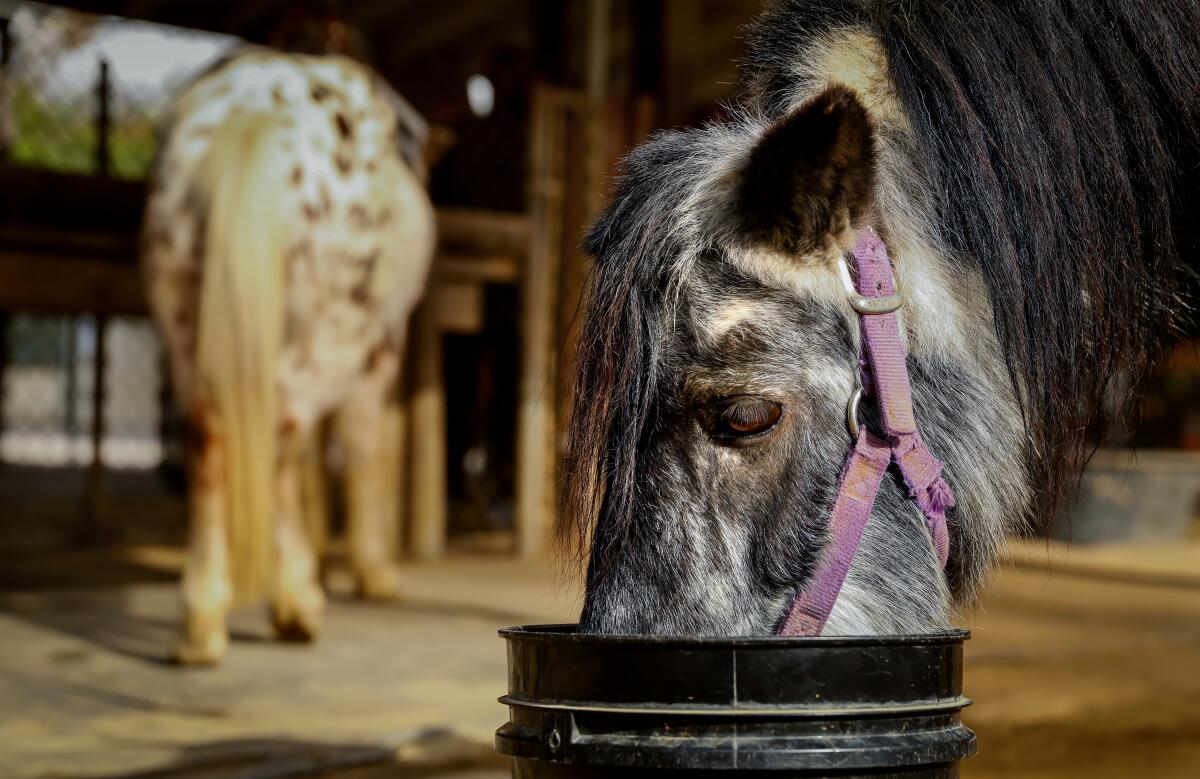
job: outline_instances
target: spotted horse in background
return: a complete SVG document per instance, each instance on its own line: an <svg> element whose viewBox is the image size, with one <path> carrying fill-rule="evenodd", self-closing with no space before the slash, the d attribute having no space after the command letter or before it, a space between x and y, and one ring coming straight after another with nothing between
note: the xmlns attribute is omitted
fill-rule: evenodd
<svg viewBox="0 0 1200 779"><path fill-rule="evenodd" d="M188 422L191 538L183 579L184 628L175 656L184 663L216 663L227 648L226 614L233 603L266 595L279 636L310 641L318 631L324 596L303 510L302 467L306 446L321 420L331 414L346 460L349 551L360 594L379 597L396 595L398 574L391 542L399 474L384 451L395 444L383 432L398 379L408 317L424 291L436 231L422 154L429 130L420 116L371 71L347 58L292 55L252 48L232 55L190 85L178 100L149 189L141 251L150 305L167 344L174 392Z"/></svg>

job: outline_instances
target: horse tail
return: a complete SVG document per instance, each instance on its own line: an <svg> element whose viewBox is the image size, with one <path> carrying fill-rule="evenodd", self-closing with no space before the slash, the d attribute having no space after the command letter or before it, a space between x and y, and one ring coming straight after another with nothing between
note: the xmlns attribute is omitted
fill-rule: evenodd
<svg viewBox="0 0 1200 779"><path fill-rule="evenodd" d="M214 132L197 183L208 201L197 347L197 398L216 420L223 443L223 473L225 489L225 523L229 553L229 568L235 597L242 600L264 594L274 562L273 537L273 482L277 458L278 410L277 366L283 338L286 226L278 202L286 180L285 161L279 151L285 132L278 118L260 112L232 116Z"/></svg>

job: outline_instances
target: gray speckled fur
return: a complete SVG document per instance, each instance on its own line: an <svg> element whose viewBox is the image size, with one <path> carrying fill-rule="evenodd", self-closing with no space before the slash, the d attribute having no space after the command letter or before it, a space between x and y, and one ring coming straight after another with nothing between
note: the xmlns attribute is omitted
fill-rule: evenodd
<svg viewBox="0 0 1200 779"><path fill-rule="evenodd" d="M732 124L659 136L630 157L620 196L591 236L598 264L593 295L602 295L606 276L637 263L635 288L648 334L644 369L652 374L643 412L650 421L634 438L637 460L627 511L619 511L611 495L623 486L610 480L597 522L582 629L597 632L735 635L770 633L820 553L837 479L850 443L843 419L859 349L857 324L834 276L837 245L809 258L780 258L765 248L744 245L730 219L732 194L742 163L768 123L747 114ZM962 310L946 321L964 323L964 332L927 337L940 312L914 299L904 314L917 416L928 443L947 464L946 476L960 498L950 517L953 551L949 581L938 566L922 519L894 475L886 479L849 577L827 626L827 634L912 632L947 627L955 600L969 600L1007 530L1024 518L1028 497L1020 414L989 323L989 309ZM747 393L764 395L784 404L784 417L768 441L742 449L715 443L693 417L711 399ZM977 280L902 265L927 263L925 258L897 256L901 279L946 284L924 300L969 300ZM896 190L883 149L880 185ZM887 232L893 216L882 212L877 223Z"/></svg>

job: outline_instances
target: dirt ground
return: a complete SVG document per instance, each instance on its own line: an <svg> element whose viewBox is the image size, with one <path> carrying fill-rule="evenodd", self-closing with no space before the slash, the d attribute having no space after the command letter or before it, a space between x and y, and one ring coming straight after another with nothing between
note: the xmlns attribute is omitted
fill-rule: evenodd
<svg viewBox="0 0 1200 779"><path fill-rule="evenodd" d="M1148 582L1145 557L1156 550L1130 547L1124 552L1133 559L1123 568L1109 564L1108 570L1084 560L1077 571L1062 563L1047 570L1044 552L1040 567L1014 567L998 572L979 611L967 621L974 634L967 651L966 693L977 702L964 716L979 737L979 755L963 765L963 776L981 779L996 777L1086 777L1096 779L1139 776L1200 777L1200 579L1200 548L1191 547L1189 567L1160 569L1169 587ZM1180 567L1188 561L1179 549L1163 549L1161 558L1177 556Z"/></svg>
<svg viewBox="0 0 1200 779"><path fill-rule="evenodd" d="M504 692L504 650L494 630L504 624L570 620L577 612L577 596L557 585L547 566L476 556L408 567L407 599L396 605L363 604L345 597L346 583L335 574L324 637L312 647L274 644L259 608L237 613L230 655L218 670L184 670L164 662L178 611L174 583L180 555L171 548L140 547L112 553L25 554L0 560L0 778L121 777L385 779L389 777L429 776L480 779L507 775L506 764L490 750L492 732L506 714L495 698ZM967 692L976 702L965 718L979 736L979 755L963 764L964 777L1197 777L1200 768L1200 543L1162 547L1074 548L1067 556L1042 544L1019 549L1013 564L998 572L978 612L963 618L975 635L968 645Z"/></svg>

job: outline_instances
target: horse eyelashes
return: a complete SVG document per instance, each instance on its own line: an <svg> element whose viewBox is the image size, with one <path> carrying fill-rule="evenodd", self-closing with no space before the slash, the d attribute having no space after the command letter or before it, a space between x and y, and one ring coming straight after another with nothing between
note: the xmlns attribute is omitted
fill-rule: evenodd
<svg viewBox="0 0 1200 779"><path fill-rule="evenodd" d="M783 409L779 403L761 398L745 398L731 403L723 409L719 416L723 434L732 436L749 435L767 430L779 420Z"/></svg>

